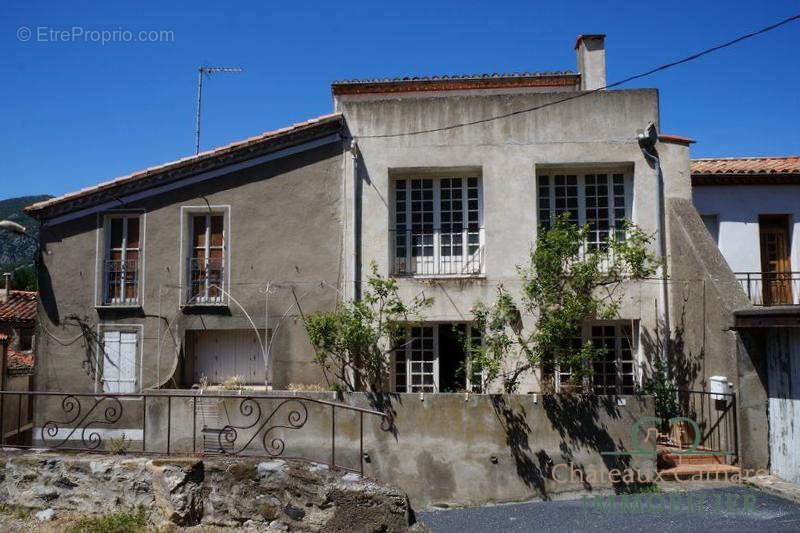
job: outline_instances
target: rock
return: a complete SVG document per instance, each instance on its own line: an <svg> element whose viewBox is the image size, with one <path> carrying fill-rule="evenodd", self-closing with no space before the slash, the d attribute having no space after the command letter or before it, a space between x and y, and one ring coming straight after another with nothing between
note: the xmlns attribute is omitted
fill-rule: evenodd
<svg viewBox="0 0 800 533"><path fill-rule="evenodd" d="M303 509L294 506L289 503L283 510L285 514L294 520L298 521L302 520L306 513Z"/></svg>
<svg viewBox="0 0 800 533"><path fill-rule="evenodd" d="M272 530L281 531L288 531L289 529L288 525L278 520L273 520L269 525L269 526Z"/></svg>
<svg viewBox="0 0 800 533"><path fill-rule="evenodd" d="M272 461L264 462L257 464L257 472L259 477L267 481L273 481L277 482L286 480L288 476L286 465L286 462L282 460L274 460Z"/></svg>
<svg viewBox="0 0 800 533"><path fill-rule="evenodd" d="M343 476L342 480L346 482L358 482L362 480L362 477L358 474L350 472Z"/></svg>
<svg viewBox="0 0 800 533"><path fill-rule="evenodd" d="M152 461L148 467L153 475L153 490L156 502L161 511L169 520L178 525L185 526L197 525L201 521L203 510L202 485L204 478L204 466L202 461L192 461L187 464L177 464L161 461Z"/></svg>
<svg viewBox="0 0 800 533"><path fill-rule="evenodd" d="M53 519L55 515L55 511L51 508L44 510L40 511L35 514L36 519L40 521L49 521Z"/></svg>

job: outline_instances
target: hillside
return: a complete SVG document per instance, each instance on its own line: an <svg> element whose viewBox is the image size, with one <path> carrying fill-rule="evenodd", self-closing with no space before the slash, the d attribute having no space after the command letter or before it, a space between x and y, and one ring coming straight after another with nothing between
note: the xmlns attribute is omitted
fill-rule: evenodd
<svg viewBox="0 0 800 533"><path fill-rule="evenodd" d="M15 235L4 230L0 230L0 272L7 271L16 266L34 261L33 260L36 246L35 242L20 236ZM37 195L12 198L0 201L0 220L10 220L25 226L32 237L37 238L39 226L36 220L24 214L21 210L26 206L52 197L47 195Z"/></svg>

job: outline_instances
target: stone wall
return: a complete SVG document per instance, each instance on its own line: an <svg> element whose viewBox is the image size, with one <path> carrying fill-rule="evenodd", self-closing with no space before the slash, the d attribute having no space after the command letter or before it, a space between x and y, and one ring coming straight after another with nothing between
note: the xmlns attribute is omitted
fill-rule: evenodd
<svg viewBox="0 0 800 533"><path fill-rule="evenodd" d="M262 527L268 523L276 531L407 531L414 518L405 494L394 488L340 472L333 472L323 465L274 460L209 458L201 460L190 458L155 459L114 455L60 455L52 453L6 453L0 461L0 502L32 508L52 509L57 517L61 513L81 513L104 514L125 510L144 509L153 525L164 526L170 523L181 526L201 524L237 527L242 525Z"/></svg>

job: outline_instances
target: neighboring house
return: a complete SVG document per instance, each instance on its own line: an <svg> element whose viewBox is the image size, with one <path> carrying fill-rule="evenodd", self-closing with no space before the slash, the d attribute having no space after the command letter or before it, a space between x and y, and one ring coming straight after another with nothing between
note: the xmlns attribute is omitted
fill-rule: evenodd
<svg viewBox="0 0 800 533"><path fill-rule="evenodd" d="M34 360L35 335L37 318L37 292L10 290L10 275L6 273L4 289L0 289L0 334L7 336L8 342L7 371L14 374L24 374L33 372Z"/></svg>
<svg viewBox="0 0 800 533"><path fill-rule="evenodd" d="M50 334L41 338L39 378L47 390L133 392L155 387L178 388L240 376L247 383L284 387L322 382L300 315L333 307L338 299L358 297L372 261L382 275L396 276L406 297L423 292L436 300L423 323L408 330L411 341L393 356L392 388L397 392L492 391L478 374L463 371L462 335L479 336L470 326L472 307L478 300L491 300L499 283L518 291L517 265L525 263L539 227L563 212L590 226L593 244L613 235L624 239L623 222L628 219L652 234L659 230L659 214L663 212L668 270L674 266L672 247L695 247L679 259L708 255L687 239L684 224L703 229L691 202L688 138L659 136L653 157L644 155L636 134L659 121L658 92L653 89L605 91L605 36L585 35L575 43L579 71L334 82L332 86L336 113L189 157L30 206L26 211L41 221L41 322ZM690 264L680 286L657 279L625 284L619 320L586 323L581 338L609 347L605 359L594 362L593 391L604 394L633 394L648 364L668 339L657 331L673 318L704 311L697 271ZM713 362L708 375L736 367L728 333L720 328L702 336L698 366ZM519 392L559 388L569 375L543 376L537 368L526 376ZM705 368L684 379L704 386Z"/></svg>
<svg viewBox="0 0 800 533"><path fill-rule="evenodd" d="M744 341L737 347L740 403L740 427L745 468L768 465L783 478L800 483L800 462L796 453L800 446L800 194L800 156L782 157L749 157L693 160L691 164L694 203L725 259L735 273L738 284L752 305L735 305L730 326Z"/></svg>
<svg viewBox="0 0 800 533"><path fill-rule="evenodd" d="M726 260L736 274L753 305L775 306L800 303L800 200L800 156L764 157L701 159L692 160L691 166L694 204Z"/></svg>

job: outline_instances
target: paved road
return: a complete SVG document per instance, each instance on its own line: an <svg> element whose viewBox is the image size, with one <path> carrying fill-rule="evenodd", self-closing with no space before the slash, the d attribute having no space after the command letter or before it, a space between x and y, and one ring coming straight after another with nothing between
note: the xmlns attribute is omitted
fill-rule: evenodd
<svg viewBox="0 0 800 533"><path fill-rule="evenodd" d="M745 487L736 486L719 489L701 490L684 493L641 494L641 505L637 510L635 498L614 497L613 507L597 507L599 502L589 497L581 500L524 503L477 508L447 510L419 513L418 518L435 533L462 533L496 531L506 532L539 531L646 531L650 533L665 531L726 531L730 532L755 531L762 533L784 531L800 531L800 504ZM601 502L608 506L610 498Z"/></svg>

